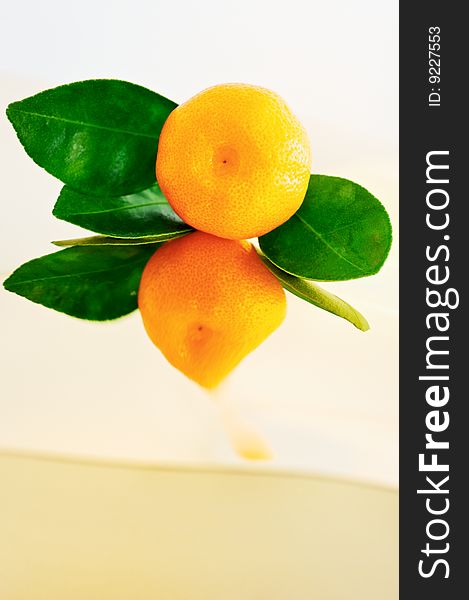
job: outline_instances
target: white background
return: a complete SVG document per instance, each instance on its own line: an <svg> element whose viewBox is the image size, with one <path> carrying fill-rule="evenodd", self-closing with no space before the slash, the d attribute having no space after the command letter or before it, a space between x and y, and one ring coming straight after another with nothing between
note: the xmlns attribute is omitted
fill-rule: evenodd
<svg viewBox="0 0 469 600"><path fill-rule="evenodd" d="M11 4L3 10L0 40L0 101L2 112L8 103L62 83L97 77L120 78L142 84L180 103L208 85L236 80L265 86L281 93L307 127L313 148L315 172L344 176L361 183L382 200L397 227L397 2L369 0L301 1L144 1L31 1ZM1 291L0 296L1 367L0 446L163 461L238 462L225 438L216 406L201 390L170 367L145 337L137 314L112 324L84 324ZM236 370L220 393L233 410L263 433L276 454L273 466L320 471L390 483L397 482L397 243L388 262L377 277L327 286L366 314L373 329L364 335L346 323L289 296L289 313L283 327ZM53 219L50 213L61 184L32 163L22 149L5 117L0 118L0 160L1 170L0 271L4 276L23 261L52 251L49 240L80 236L83 231Z"/></svg>

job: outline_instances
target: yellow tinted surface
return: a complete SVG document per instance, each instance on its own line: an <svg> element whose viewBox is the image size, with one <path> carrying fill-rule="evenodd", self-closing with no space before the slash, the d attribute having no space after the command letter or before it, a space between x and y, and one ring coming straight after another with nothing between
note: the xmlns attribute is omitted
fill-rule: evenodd
<svg viewBox="0 0 469 600"><path fill-rule="evenodd" d="M223 471L171 469L146 466L91 463L0 454L0 535L0 599L7 600L298 600L397 599L397 494L390 490L334 480L256 471Z"/></svg>

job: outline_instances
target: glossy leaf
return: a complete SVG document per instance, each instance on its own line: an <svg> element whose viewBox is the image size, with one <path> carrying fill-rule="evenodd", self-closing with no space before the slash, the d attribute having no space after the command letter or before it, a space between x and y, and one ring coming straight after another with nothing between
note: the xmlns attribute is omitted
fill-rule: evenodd
<svg viewBox="0 0 469 600"><path fill-rule="evenodd" d="M144 266L154 252L155 246L145 246L123 247L73 247L29 261L17 269L4 283L5 288L34 302L78 318L101 321L118 318L133 311L137 306L137 296L140 279Z"/></svg>
<svg viewBox="0 0 469 600"><path fill-rule="evenodd" d="M97 197L79 193L66 186L62 190L52 213L58 218L95 232L115 237L128 238L139 238L146 237L168 239L182 233L186 233L192 230L190 226L184 223L175 213L160 190L159 186L156 184L152 187L135 194L113 197Z"/></svg>
<svg viewBox="0 0 469 600"><path fill-rule="evenodd" d="M293 276L278 268L260 253L260 257L272 273L277 277L284 288L298 297L316 306L348 321L361 331L367 331L370 327L366 319L362 314L340 298L322 288L318 285L310 281Z"/></svg>
<svg viewBox="0 0 469 600"><path fill-rule="evenodd" d="M376 198L361 186L345 179L312 174L304 202L295 215L281 226L259 238L260 247L267 257L276 265L289 273L303 278L324 281L348 280L373 275L379 271L389 252L392 239L392 229L386 210Z"/></svg>
<svg viewBox="0 0 469 600"><path fill-rule="evenodd" d="M161 243L186 234L178 234L163 239L161 236L157 238L117 238L106 236L95 236L53 241L52 244L61 247L84 246L135 246Z"/></svg>
<svg viewBox="0 0 469 600"><path fill-rule="evenodd" d="M175 103L143 87L123 81L102 79L77 82L51 89L9 105L7 109L7 115L27 153L37 164L62 181L77 190L98 195L113 195L128 194L151 186L156 181L155 164L160 131L170 112L176 107Z"/></svg>

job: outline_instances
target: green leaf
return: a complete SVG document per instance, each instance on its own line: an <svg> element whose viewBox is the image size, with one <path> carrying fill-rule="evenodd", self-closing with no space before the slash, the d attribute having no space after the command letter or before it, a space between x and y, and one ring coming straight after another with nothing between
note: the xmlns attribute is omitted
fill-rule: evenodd
<svg viewBox="0 0 469 600"><path fill-rule="evenodd" d="M126 238L158 237L162 240L191 231L191 227L183 222L175 213L160 190L159 185L155 185L138 193L124 196L109 197L97 197L78 193L65 186L62 190L52 213L58 218L95 232L115 237Z"/></svg>
<svg viewBox="0 0 469 600"><path fill-rule="evenodd" d="M165 120L177 104L143 87L123 81L102 79L77 82L51 89L9 105L7 109L7 115L27 153L35 162L57 178L77 190L98 195L113 195L128 194L151 186L156 181L155 166L159 135Z"/></svg>
<svg viewBox="0 0 469 600"><path fill-rule="evenodd" d="M61 247L84 246L133 246L153 244L153 245L179 237L186 234L178 234L163 238L160 236L156 238L152 237L146 238L117 238L105 236L95 236L71 239L53 241L52 244Z"/></svg>
<svg viewBox="0 0 469 600"><path fill-rule="evenodd" d="M137 306L137 296L140 279L144 266L155 251L155 246L73 247L29 261L17 269L4 283L5 288L34 302L78 318L101 321L118 318L133 311Z"/></svg>
<svg viewBox="0 0 469 600"><path fill-rule="evenodd" d="M346 179L321 175L311 175L305 199L298 211L285 223L274 230L259 238L260 247L267 257L276 265L289 273L303 278L324 281L348 280L373 275L379 271L389 252L392 239L392 231L390 221L386 211L380 202L364 188Z"/></svg>
<svg viewBox="0 0 469 600"><path fill-rule="evenodd" d="M316 306L348 321L360 330L366 332L370 327L364 316L350 305L338 297L323 289L316 284L289 274L278 268L259 252L259 254L262 260L272 273L277 277L284 288L298 297Z"/></svg>

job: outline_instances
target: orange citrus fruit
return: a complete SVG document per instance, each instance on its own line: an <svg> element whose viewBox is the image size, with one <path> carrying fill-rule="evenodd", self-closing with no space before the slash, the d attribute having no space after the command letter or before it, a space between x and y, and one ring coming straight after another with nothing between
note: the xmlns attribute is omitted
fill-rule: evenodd
<svg viewBox="0 0 469 600"><path fill-rule="evenodd" d="M147 333L171 364L204 387L211 388L216 386L240 361L278 327L284 319L286 308L285 294L278 280L262 262L253 246L248 242L223 239L201 232L195 232L183 237L172 240L159 247L145 267L139 288L138 303Z"/></svg>
<svg viewBox="0 0 469 600"><path fill-rule="evenodd" d="M176 108L169 116L163 127L159 140L156 167L157 180L163 192L176 213L186 222L196 229L229 239L244 239L259 236L279 226L294 214L304 199L310 175L311 152L307 134L299 121L292 113L282 98L273 92L263 88L244 84L224 84L207 89Z"/></svg>

